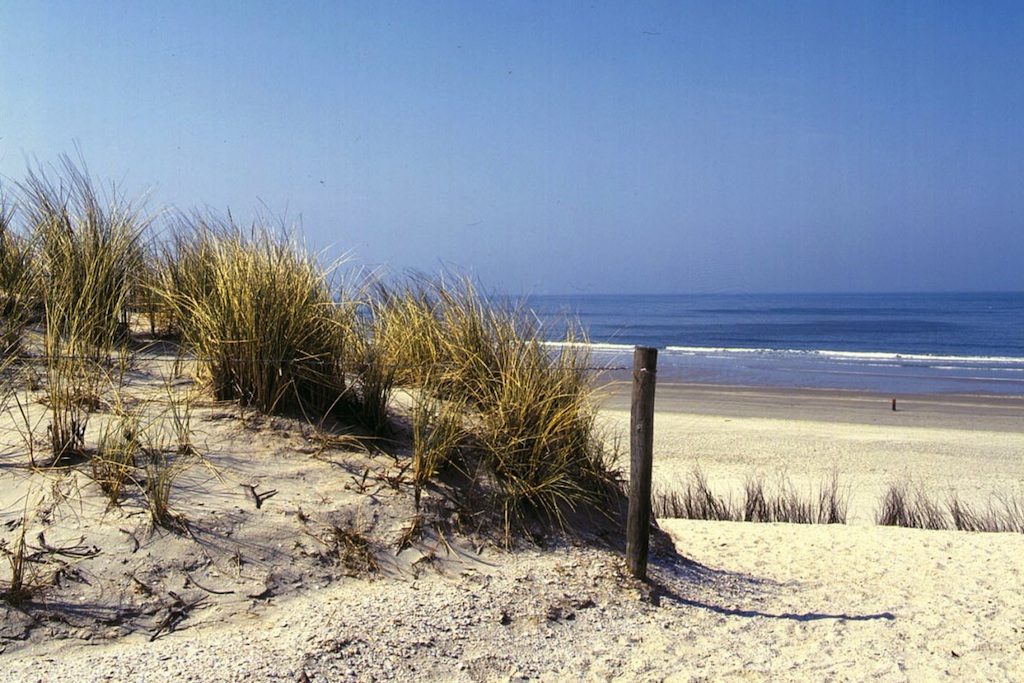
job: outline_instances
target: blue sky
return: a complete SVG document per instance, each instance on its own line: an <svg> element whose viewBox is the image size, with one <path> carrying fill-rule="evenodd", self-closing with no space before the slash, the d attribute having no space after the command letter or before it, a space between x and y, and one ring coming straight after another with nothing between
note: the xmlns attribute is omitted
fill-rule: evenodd
<svg viewBox="0 0 1024 683"><path fill-rule="evenodd" d="M62 2L8 2L0 6L0 171L6 186L25 177L26 165L48 164L79 148L93 176L133 195L148 192L149 209L205 207L247 218L259 210L301 227L311 248L349 254L358 266L436 271L445 266L474 274L488 288L520 293L1024 290L1024 6L1019 3L631 2Z"/></svg>

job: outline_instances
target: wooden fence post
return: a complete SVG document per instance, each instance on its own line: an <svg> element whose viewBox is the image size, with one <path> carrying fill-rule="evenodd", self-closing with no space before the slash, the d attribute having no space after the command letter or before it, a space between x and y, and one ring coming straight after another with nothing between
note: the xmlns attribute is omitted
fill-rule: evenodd
<svg viewBox="0 0 1024 683"><path fill-rule="evenodd" d="M657 353L656 348L636 347L634 355L633 382L630 431L630 478L628 511L626 535L626 560L628 569L635 578L646 580L651 517L651 491L653 452L653 431Z"/></svg>

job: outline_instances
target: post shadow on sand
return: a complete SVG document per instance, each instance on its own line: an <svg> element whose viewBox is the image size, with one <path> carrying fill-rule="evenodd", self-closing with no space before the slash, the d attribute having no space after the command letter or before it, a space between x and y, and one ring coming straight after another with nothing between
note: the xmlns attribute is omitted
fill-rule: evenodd
<svg viewBox="0 0 1024 683"><path fill-rule="evenodd" d="M651 550L647 583L649 590L648 598L652 605L659 607L666 601L684 606L702 609L725 616L751 618L756 617L801 622L832 620L839 621L895 621L895 615L889 612L862 614L830 613L813 611L772 613L760 610L726 606L756 599L768 591L783 591L787 589L785 584L725 570L713 569L679 554L670 536L653 522L651 532ZM702 593L702 598L688 597L683 594L683 588L694 587L694 593Z"/></svg>

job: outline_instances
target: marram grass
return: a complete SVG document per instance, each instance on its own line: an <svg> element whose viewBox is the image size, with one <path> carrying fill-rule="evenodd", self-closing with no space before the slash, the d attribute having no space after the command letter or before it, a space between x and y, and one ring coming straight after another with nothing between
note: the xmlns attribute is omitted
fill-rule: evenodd
<svg viewBox="0 0 1024 683"><path fill-rule="evenodd" d="M686 484L654 493L653 507L656 517L724 521L813 524L845 524L848 510L849 491L840 485L837 473L833 472L817 489L804 494L797 491L788 479L780 478L775 486L766 486L762 477L749 478L744 485L743 495L739 500L714 492L708 484L706 476L700 468L694 468Z"/></svg>
<svg viewBox="0 0 1024 683"><path fill-rule="evenodd" d="M96 189L86 170L63 156L58 178L52 179L42 172L31 172L22 187L23 204L35 253L37 287L45 310L47 334L61 337L61 353L107 355L126 340L130 304L139 285L144 253L142 237L148 223L138 208L113 189L106 199Z"/></svg>
<svg viewBox="0 0 1024 683"><path fill-rule="evenodd" d="M16 206L0 191L0 341L4 355L13 355L19 351L23 334L39 304L39 295L33 268L34 261L30 239L18 230L16 222Z"/></svg>
<svg viewBox="0 0 1024 683"><path fill-rule="evenodd" d="M529 508L561 523L566 512L582 505L602 506L616 490L618 479L609 454L596 431L590 360L583 345L567 345L556 351L543 343L543 331L523 307L482 296L470 280L461 279L452 284L420 277L394 288L379 287L373 310L374 334L383 358L398 369L399 376L436 399L464 406L466 427L473 435L481 463L501 489L507 523Z"/></svg>
<svg viewBox="0 0 1024 683"><path fill-rule="evenodd" d="M980 532L1011 532L1024 533L1024 502L1016 495L1000 495L983 506L961 500L956 493L950 493L942 503L928 492L923 485L912 486L908 481L893 482L886 488L876 514L876 523L885 526L896 526L932 530L954 530Z"/></svg>
<svg viewBox="0 0 1024 683"><path fill-rule="evenodd" d="M54 462L83 453L86 424L103 376L103 366L116 350L123 357L129 337L130 304L139 285L139 275L143 261L142 239L148 223L137 207L112 188L106 196L98 192L85 167L64 156L53 178L42 170L30 171L27 179L20 187L20 211L29 239L26 253L31 254L31 263L23 268L17 263L23 243L8 241L8 281L20 284L8 284L8 301L19 300L42 310L44 325L43 340L50 414L49 434Z"/></svg>
<svg viewBox="0 0 1024 683"><path fill-rule="evenodd" d="M409 465L417 498L429 481L454 465L505 514L508 525L530 510L564 524L566 512L580 507L618 509L607 504L621 492L612 460L595 428L594 379L583 344L551 348L532 314L519 305L482 294L471 280L444 276L411 278L392 286L342 291L328 267L288 234L259 220L244 228L227 218L206 214L162 214L169 237L160 244L147 238L153 223L113 188L106 194L98 191L83 167L63 156L53 176L31 170L11 205L0 201L0 313L5 350L14 350L28 321L41 320L53 461L94 453L95 476L116 505L138 452L125 446L113 430L94 445L86 428L116 352L123 371L137 346L133 329L139 315L148 317L151 333L162 332L196 360L199 378L213 397L267 412L288 411L348 418L373 435L393 440L403 435L392 414L391 391L394 386L414 387L423 400L415 415ZM147 492L161 520L168 480L152 462ZM185 453L193 448L187 434L180 439Z"/></svg>
<svg viewBox="0 0 1024 683"><path fill-rule="evenodd" d="M263 411L302 409L326 410L346 390L342 368L353 325L349 311L334 301L326 270L296 243L258 223L246 232L232 222L198 217L182 222L173 253L165 261L159 291L180 328L184 344L199 358L216 399L235 400Z"/></svg>

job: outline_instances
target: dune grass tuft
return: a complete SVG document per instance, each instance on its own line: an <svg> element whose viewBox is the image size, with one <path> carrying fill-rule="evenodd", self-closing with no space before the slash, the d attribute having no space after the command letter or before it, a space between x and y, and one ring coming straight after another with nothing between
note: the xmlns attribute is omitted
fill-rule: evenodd
<svg viewBox="0 0 1024 683"><path fill-rule="evenodd" d="M5 194L0 193L0 344L3 355L12 355L19 351L23 333L39 308L39 295L33 266L34 262L31 240L16 227L16 205L9 200Z"/></svg>
<svg viewBox="0 0 1024 683"><path fill-rule="evenodd" d="M0 600L12 605L18 606L26 602L36 595L45 586L38 575L32 572L26 553L26 539L27 521L23 518L20 523L20 532L12 548L0 541L0 553L5 554L9 562L10 572L6 587L0 590Z"/></svg>
<svg viewBox="0 0 1024 683"><path fill-rule="evenodd" d="M413 459L413 481L415 496L415 506L419 508L422 489L428 481L446 468L457 456L469 437L463 423L464 405L456 402L445 402L422 392L414 402L412 413Z"/></svg>
<svg viewBox="0 0 1024 683"><path fill-rule="evenodd" d="M110 507L119 507L127 486L133 482L133 472L137 464L137 457L143 453L143 429L138 413L127 412L122 414L115 420L108 421L102 428L97 449L90 457L90 463L94 480L100 487L107 499Z"/></svg>
<svg viewBox="0 0 1024 683"><path fill-rule="evenodd" d="M173 511L170 502L175 483L180 475L188 468L187 459L172 459L159 450L151 449L146 452L145 477L142 482L142 489L146 499L151 521L154 528L158 526L174 532L184 531L187 527L187 522L182 515Z"/></svg>
<svg viewBox="0 0 1024 683"><path fill-rule="evenodd" d="M123 356L129 337L129 313L143 261L142 236L148 223L138 208L112 188L105 198L97 189L84 166L63 155L53 179L42 170L31 171L21 187L22 207L30 234L34 268L23 269L16 263L8 268L25 287L17 298L40 301L45 320L44 341L49 408L51 415L49 433L54 463L83 452L88 416L104 376L103 368L115 351Z"/></svg>
<svg viewBox="0 0 1024 683"><path fill-rule="evenodd" d="M143 263L142 235L148 223L138 208L112 188L107 199L99 193L85 168L64 155L57 179L51 179L42 171L31 171L22 187L23 201L38 257L40 292L45 309L47 333L61 338L61 352L81 355L92 354L106 356L127 340L130 304L137 290Z"/></svg>
<svg viewBox="0 0 1024 683"><path fill-rule="evenodd" d="M876 516L876 522L880 525L939 530L948 528L948 521L941 506L932 499L921 486L913 488L906 482L891 484L883 495L879 511Z"/></svg>
<svg viewBox="0 0 1024 683"><path fill-rule="evenodd" d="M808 524L845 524L848 506L848 492L841 487L837 473L833 472L817 489L804 496L797 492L789 480L781 477L776 487L766 487L763 478L750 478L745 482L742 500L734 501L732 497L716 494L709 486L701 468L695 468L684 486L658 492L654 495L653 508L656 517L719 521L772 522Z"/></svg>
<svg viewBox="0 0 1024 683"><path fill-rule="evenodd" d="M333 406L346 388L341 366L352 327L350 313L333 300L327 269L292 240L257 222L246 232L232 221L197 216L183 220L163 268L159 291L181 331L183 341L201 361L216 399L235 400L263 411L306 409L321 411Z"/></svg>
<svg viewBox="0 0 1024 683"><path fill-rule="evenodd" d="M880 525L935 530L956 530L978 532L1013 532L1024 533L1024 504L1015 496L1007 495L999 496L983 508L961 500L956 493L950 493L944 502L938 502L921 484L915 487L905 481L890 484L883 495L875 521Z"/></svg>
<svg viewBox="0 0 1024 683"><path fill-rule="evenodd" d="M706 477L701 469L695 468L684 486L678 486L668 490L655 492L652 504L655 517L705 520L714 521L739 521L743 519L743 511L737 507L731 498L714 493L708 485Z"/></svg>
<svg viewBox="0 0 1024 683"><path fill-rule="evenodd" d="M373 332L382 360L396 368L396 376L437 400L453 402L465 408L467 429L472 432L482 467L493 476L501 491L507 527L529 508L563 524L565 512L581 505L601 505L617 490L618 480L609 455L596 433L589 358L583 345L567 345L557 351L544 344L544 332L521 305L482 295L470 279L456 279L454 284L417 277L395 288L379 287L372 307ZM416 470L421 473L432 470L429 465Z"/></svg>

